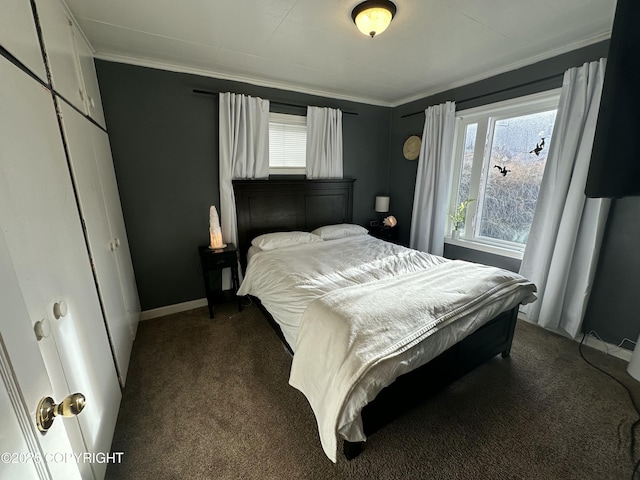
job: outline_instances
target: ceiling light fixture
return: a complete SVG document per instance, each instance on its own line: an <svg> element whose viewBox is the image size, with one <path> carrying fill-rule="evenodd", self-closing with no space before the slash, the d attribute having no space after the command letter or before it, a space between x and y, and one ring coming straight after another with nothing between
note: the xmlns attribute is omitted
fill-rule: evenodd
<svg viewBox="0 0 640 480"><path fill-rule="evenodd" d="M352 18L357 27L363 34L368 35L372 38L387 29L396 12L396 7L393 2L386 0L368 0L361 3L354 8L352 12Z"/></svg>

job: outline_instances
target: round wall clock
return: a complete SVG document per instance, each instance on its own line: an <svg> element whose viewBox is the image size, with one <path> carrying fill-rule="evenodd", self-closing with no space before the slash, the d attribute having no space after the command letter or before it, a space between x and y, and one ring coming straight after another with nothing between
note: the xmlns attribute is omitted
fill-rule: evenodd
<svg viewBox="0 0 640 480"><path fill-rule="evenodd" d="M412 135L407 138L404 143L403 148L403 153L404 157L408 160L416 160L419 156L421 144L421 138L416 135Z"/></svg>

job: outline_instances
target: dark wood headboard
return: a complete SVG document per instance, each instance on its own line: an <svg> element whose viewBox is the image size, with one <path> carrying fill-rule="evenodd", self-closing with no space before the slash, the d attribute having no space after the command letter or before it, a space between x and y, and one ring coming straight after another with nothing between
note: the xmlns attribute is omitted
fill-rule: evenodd
<svg viewBox="0 0 640 480"><path fill-rule="evenodd" d="M235 195L238 233L238 245L242 269L246 269L246 254L252 239L261 234L282 231L310 231L321 226L352 222L354 179L301 180L289 180L233 180L233 186Z"/></svg>

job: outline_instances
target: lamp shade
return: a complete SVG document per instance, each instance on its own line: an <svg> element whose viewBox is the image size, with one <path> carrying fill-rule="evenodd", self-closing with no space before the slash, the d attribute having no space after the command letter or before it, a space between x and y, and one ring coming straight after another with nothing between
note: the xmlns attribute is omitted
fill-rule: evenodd
<svg viewBox="0 0 640 480"><path fill-rule="evenodd" d="M381 213L390 211L389 210L390 198L389 196L376 196L375 203L375 211L377 212L381 212Z"/></svg>
<svg viewBox="0 0 640 480"><path fill-rule="evenodd" d="M373 37L387 29L396 12L396 6L391 1L385 0L368 0L356 6L352 12L352 17L358 29L364 34Z"/></svg>

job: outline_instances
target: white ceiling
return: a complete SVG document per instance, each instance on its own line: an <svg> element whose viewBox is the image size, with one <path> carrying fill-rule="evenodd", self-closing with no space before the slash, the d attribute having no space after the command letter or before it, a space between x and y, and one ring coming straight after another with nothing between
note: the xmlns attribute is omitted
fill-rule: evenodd
<svg viewBox="0 0 640 480"><path fill-rule="evenodd" d="M372 39L360 33L352 21L351 12L358 0L65 0L93 47L97 58L198 74L379 105L393 106L485 78L609 38L615 9L615 0L394 0L398 12L387 31Z"/></svg>

